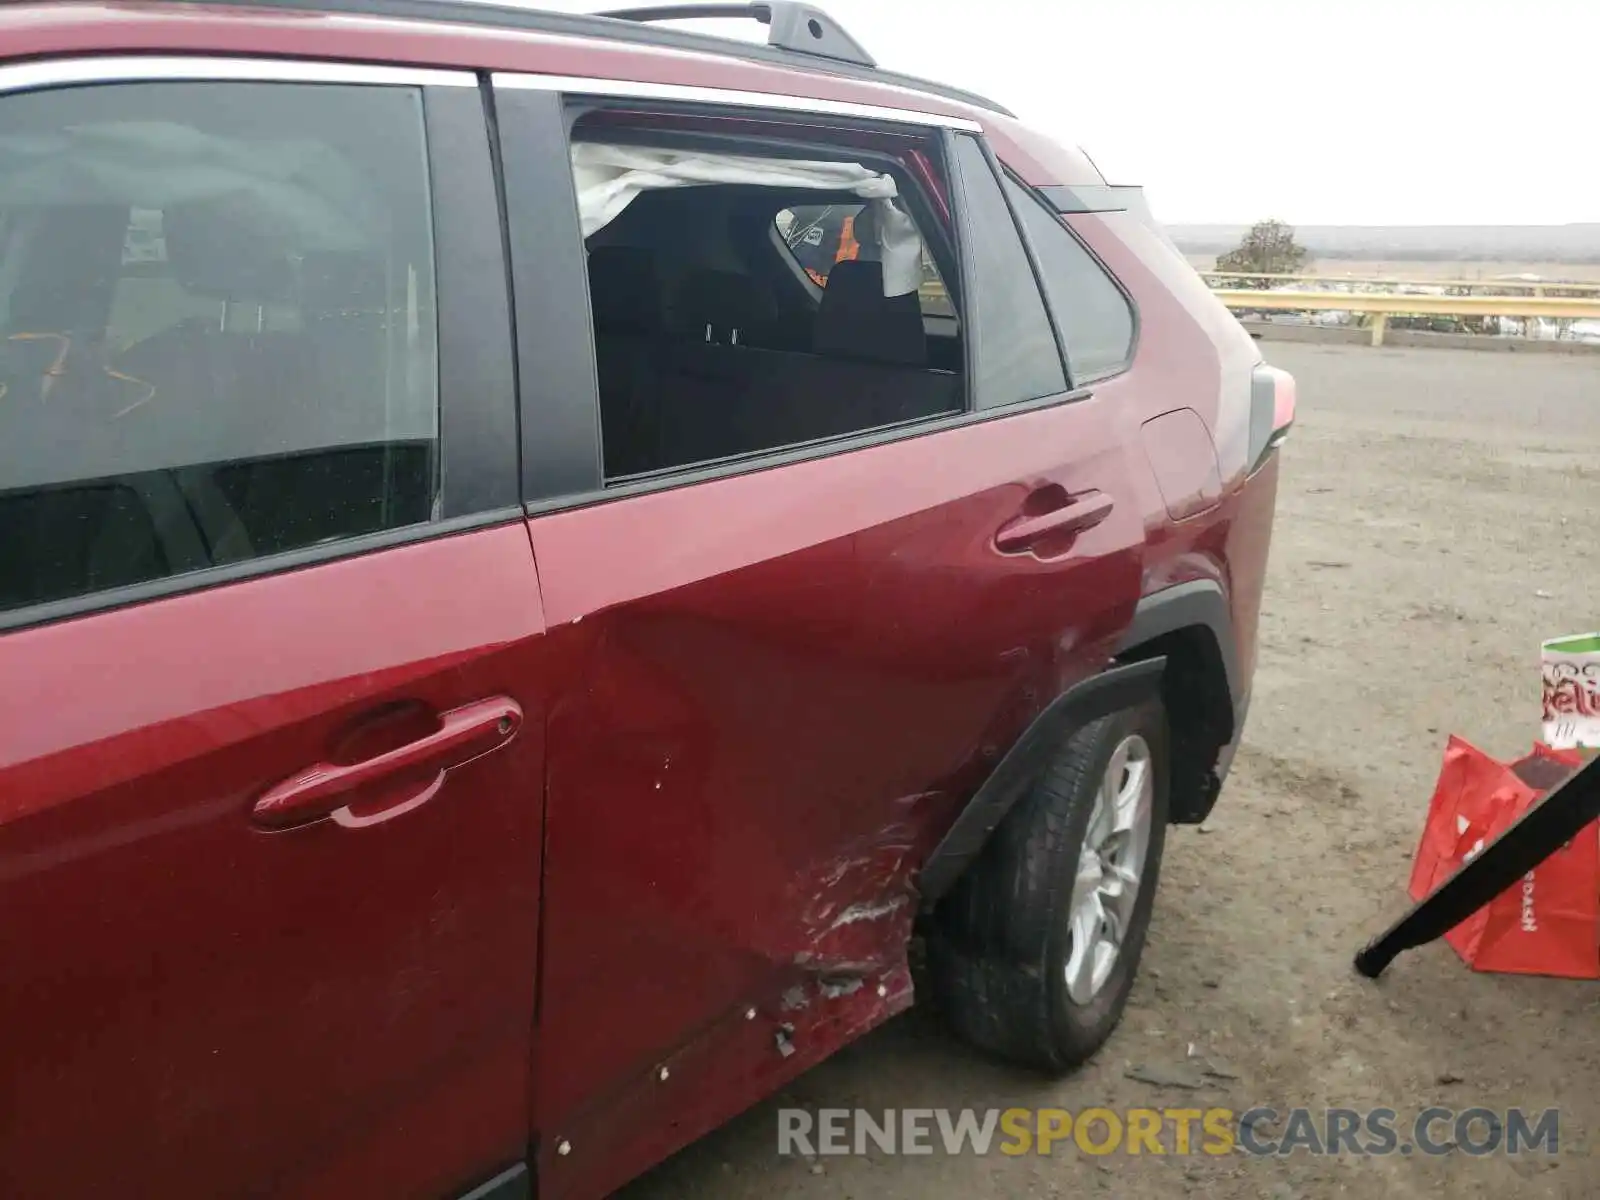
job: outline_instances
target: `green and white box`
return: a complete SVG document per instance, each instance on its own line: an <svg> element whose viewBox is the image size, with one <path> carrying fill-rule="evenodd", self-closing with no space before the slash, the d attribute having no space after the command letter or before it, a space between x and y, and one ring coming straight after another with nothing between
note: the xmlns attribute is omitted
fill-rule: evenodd
<svg viewBox="0 0 1600 1200"><path fill-rule="evenodd" d="M1541 649L1543 688L1543 740L1555 749L1600 749L1600 632L1545 640Z"/></svg>

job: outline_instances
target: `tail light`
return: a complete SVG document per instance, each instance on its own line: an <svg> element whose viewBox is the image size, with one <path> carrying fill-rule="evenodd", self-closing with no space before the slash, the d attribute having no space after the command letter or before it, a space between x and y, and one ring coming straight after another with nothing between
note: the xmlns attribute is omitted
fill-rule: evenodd
<svg viewBox="0 0 1600 1200"><path fill-rule="evenodd" d="M1258 468L1272 451L1282 444L1294 422L1296 405L1296 386L1294 378L1290 373L1263 363L1253 369L1249 442L1249 459L1252 471Z"/></svg>

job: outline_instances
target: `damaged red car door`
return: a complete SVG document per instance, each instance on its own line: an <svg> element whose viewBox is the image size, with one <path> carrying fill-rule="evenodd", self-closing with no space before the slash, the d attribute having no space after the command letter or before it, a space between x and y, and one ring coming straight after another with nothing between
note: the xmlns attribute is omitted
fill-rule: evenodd
<svg viewBox="0 0 1600 1200"><path fill-rule="evenodd" d="M1061 363L1037 292L987 298L996 331L1032 314L1035 339L990 338L974 388L959 369L879 363L717 339L721 312L653 333L651 260L669 274L675 257L715 247L717 231L683 226L749 194L711 194L678 215L671 191L641 198L603 242L580 238L561 104L542 81L496 78L521 337L537 329L543 353L525 350L523 470L549 633L547 791L533 1116L541 1197L603 1195L912 1002L906 954L917 903L915 876L958 810L1040 709L1102 661L1137 592L1138 506L1111 506L1116 464L1105 405L1042 409L1009 421L973 419L977 407L1067 392ZM646 472L607 474L613 439L641 408L687 423L717 446L740 414L871 404L888 381L949 390L958 406L939 421L791 448L776 441L741 456L664 458ZM891 327L878 279L862 292L870 332ZM587 274L593 314L569 302ZM940 219L931 202L916 209L937 239ZM737 392L728 382L746 368L760 382Z"/></svg>
<svg viewBox="0 0 1600 1200"><path fill-rule="evenodd" d="M914 908L912 874L945 826L968 766L1026 716L1008 703L1026 666L1013 621L986 622L1007 583L977 570L919 613L913 599L930 572L959 570L948 554L989 506L984 498L920 508L913 488L885 487L865 519L860 504L826 500L867 475L911 483L917 453L902 443L539 518L530 523L560 672L553 683L536 1119L550 1140L542 1177L561 1187L639 1153L638 1138L685 1141L769 1090L770 1085L911 1002L905 954ZM872 538L856 528L863 521L901 527Z"/></svg>

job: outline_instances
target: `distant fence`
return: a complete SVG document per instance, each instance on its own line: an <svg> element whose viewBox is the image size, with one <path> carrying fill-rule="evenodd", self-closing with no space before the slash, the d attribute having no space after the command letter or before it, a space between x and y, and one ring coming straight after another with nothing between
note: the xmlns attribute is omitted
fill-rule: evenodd
<svg viewBox="0 0 1600 1200"><path fill-rule="evenodd" d="M1374 346L1383 345L1390 317L1434 316L1540 318L1550 320L1600 320L1600 283L1572 283L1543 281L1354 279L1308 275L1266 275L1201 271L1202 277L1212 284L1214 294L1234 312L1336 312L1363 316ZM943 283L926 279L918 289L925 313L953 310ZM1267 283L1267 289L1219 286L1214 281L1238 282L1247 280ZM1320 284L1317 291L1288 290L1281 284ZM1394 290L1409 287L1433 289L1413 292ZM1502 294L1472 294L1492 290Z"/></svg>
<svg viewBox="0 0 1600 1200"><path fill-rule="evenodd" d="M1235 272L1201 271L1201 275L1209 282L1215 280L1232 281L1255 280L1266 281L1274 285L1282 283L1316 283L1325 289L1362 288L1394 289L1399 288L1419 288L1444 289L1447 294L1459 291L1469 294L1483 292L1532 295L1577 296L1600 295L1600 282L1566 282L1542 280L1503 279L1483 280L1404 279L1372 277L1363 278L1320 275L1270 275Z"/></svg>
<svg viewBox="0 0 1600 1200"><path fill-rule="evenodd" d="M1342 280L1321 276L1271 276L1231 273L1201 272L1208 281L1258 280L1274 285L1264 289L1212 285L1214 293L1234 312L1339 312L1366 316L1373 346L1381 346L1391 317L1430 316L1540 318L1554 320L1600 319L1600 285L1520 281L1444 281ZM1410 286L1431 288L1429 292L1405 292L1393 290L1333 290L1339 285L1396 288ZM1317 283L1323 290L1302 292L1275 286L1290 283ZM1475 289L1527 289L1519 294L1471 294Z"/></svg>

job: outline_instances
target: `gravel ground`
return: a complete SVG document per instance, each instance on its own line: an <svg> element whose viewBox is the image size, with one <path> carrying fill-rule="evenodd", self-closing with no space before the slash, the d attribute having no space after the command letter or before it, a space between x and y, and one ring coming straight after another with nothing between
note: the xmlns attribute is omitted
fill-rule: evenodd
<svg viewBox="0 0 1600 1200"><path fill-rule="evenodd" d="M629 1200L846 1197L921 1200L1098 1194L1133 1199L1187 1195L1312 1200L1338 1196L1582 1197L1600 1194L1600 1162L1585 1151L1600 1123L1600 986L1469 973L1442 942L1401 957L1379 984L1355 977L1349 962L1358 946L1404 908L1403 886L1446 734L1458 731L1494 753L1513 755L1538 733L1538 643L1544 636L1600 628L1582 531L1600 493L1600 362L1443 351L1266 344L1270 358L1299 377L1302 415L1285 457L1253 709L1238 764L1210 823L1171 836L1150 942L1123 1026L1097 1060L1064 1081L1046 1081L991 1063L947 1037L931 1013L914 1009L629 1187ZM775 1156L778 1105L811 1107L1013 1107L1393 1107L1406 1119L1427 1106L1560 1109L1562 1152L1555 1160L1499 1157L1084 1157L1067 1148L1050 1157L848 1157L814 1163ZM1211 1079L1199 1090L1164 1088L1127 1077L1130 1064L1181 1068L1190 1051L1224 1059L1237 1079Z"/></svg>

